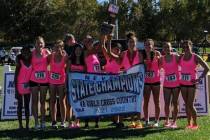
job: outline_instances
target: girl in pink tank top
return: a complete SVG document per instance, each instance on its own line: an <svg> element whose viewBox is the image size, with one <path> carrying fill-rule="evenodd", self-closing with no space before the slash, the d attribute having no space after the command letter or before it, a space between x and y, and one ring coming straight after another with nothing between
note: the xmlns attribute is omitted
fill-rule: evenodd
<svg viewBox="0 0 210 140"><path fill-rule="evenodd" d="M123 52L122 53L120 57L121 59L121 65L122 69L126 71L127 70L133 66L138 64L143 63L143 55L138 51L136 46L137 44L137 37L136 37L134 32L130 32L125 36L127 36L127 40L128 50L127 50ZM140 121L141 117L141 115L139 112L137 115L137 118L138 116L137 120L134 120L134 115L131 116L131 122L128 127L133 128L142 128L142 125Z"/></svg>
<svg viewBox="0 0 210 140"><path fill-rule="evenodd" d="M160 69L159 65L160 61L160 52L156 51L154 48L154 41L151 39L147 39L144 43L146 55L145 63L146 67L145 79L144 94L144 102L143 109L144 111L145 125L149 125L149 121L148 106L151 92L152 92L155 106L155 121L153 125L154 127L158 127L159 125L160 106L159 104L160 86L160 75L159 73Z"/></svg>
<svg viewBox="0 0 210 140"><path fill-rule="evenodd" d="M196 74L197 70L196 72L197 64L195 62L195 55L193 52L192 55L190 59L188 61L184 60L184 57L181 57L180 64L181 68L181 72L180 83L182 85L192 85L196 84L193 82L196 78Z"/></svg>
<svg viewBox="0 0 210 140"><path fill-rule="evenodd" d="M72 53L70 57L70 72L84 72L85 70L84 54L84 51L82 46L81 45L77 45L73 52ZM69 119L69 128L79 128L80 126L80 120L76 118L75 119L72 123L70 117ZM71 109L70 105L67 105L67 108L70 114L70 107ZM69 102L70 104L70 101Z"/></svg>
<svg viewBox="0 0 210 140"><path fill-rule="evenodd" d="M31 94L29 83L30 78L32 70L31 61L31 52L29 47L27 46L28 47L23 47L20 54L16 57L16 65L14 81L15 83L15 92L16 90L15 97L18 102L17 110L17 114L19 123L19 128L21 129L23 128L22 121L22 114L23 98L24 100L24 104L26 123L26 129L29 129L29 117L30 111L29 107L30 99L30 92Z"/></svg>
<svg viewBox="0 0 210 140"><path fill-rule="evenodd" d="M32 65L33 69L30 80L37 83L48 83L48 74L47 65L48 67L47 57L49 53L48 52L46 49L41 49L40 51L40 55L42 56L37 56L37 50L35 49L32 53Z"/></svg>
<svg viewBox="0 0 210 140"><path fill-rule="evenodd" d="M53 48L53 50L52 54L48 56L49 66L50 66L49 75L50 93L50 104L51 112L52 126L53 128L57 128L57 119L56 117L57 113L56 104L57 100L56 97L59 96L59 100L61 119L61 127L65 127L66 115L66 103L65 96L66 98L66 93L64 92L66 88L66 73L68 65L68 57L65 52L63 48L64 48L64 44L62 40L57 40Z"/></svg>
<svg viewBox="0 0 210 140"><path fill-rule="evenodd" d="M153 59L154 60L146 59L145 62L146 67L145 80L145 84L149 84L160 83L160 72L159 63L159 59L156 55Z"/></svg>
<svg viewBox="0 0 210 140"><path fill-rule="evenodd" d="M124 70L128 70L130 68L135 65L143 62L143 57L141 53L140 54L136 47L137 39L135 35L135 33L131 32L130 31L127 35L128 41L128 50L124 51L121 56L121 65L123 69Z"/></svg>
<svg viewBox="0 0 210 140"><path fill-rule="evenodd" d="M173 128L177 128L176 119L177 121L178 107L178 101L180 89L179 86L179 73L178 71L179 57L178 55L171 52L172 50L171 43L169 42L165 42L163 47L164 49L165 55L161 57L161 65L164 71L163 91L164 95L165 107L165 121L164 126L167 127ZM171 104L173 105L173 109L172 122L170 122L169 117L170 110L170 106Z"/></svg>
<svg viewBox="0 0 210 140"><path fill-rule="evenodd" d="M121 53L121 45L118 43L111 43L111 39L112 37L111 35L105 36L105 35L100 38L102 38L101 40L102 44L101 47L104 57L105 55L106 61L106 65L104 67L104 71L107 73L118 74L120 72L121 64L119 57L120 57ZM108 46L107 48L106 46L106 41Z"/></svg>
<svg viewBox="0 0 210 140"><path fill-rule="evenodd" d="M84 45L86 49L84 53L84 57L86 68L86 72L89 73L102 73L101 68L99 60L97 56L98 51L97 49L99 48L94 47L93 44L93 38L90 36L88 34L84 40ZM95 127L97 128L99 127L98 122L99 122L99 118L96 118L95 121ZM87 118L85 121L85 127L89 127L89 122L88 124L89 120Z"/></svg>
<svg viewBox="0 0 210 140"><path fill-rule="evenodd" d="M118 43L111 43L112 36L110 35L102 35L101 38L101 48L104 56L106 60L106 65L104 67L104 72L107 73L116 74L120 73L121 63L120 59L121 51L122 46ZM123 121L123 120L122 116L117 115L112 117L112 123L115 124L117 125L115 126L124 126Z"/></svg>
<svg viewBox="0 0 210 140"><path fill-rule="evenodd" d="M78 45L74 50L71 56L70 57L70 71L74 71L83 72L85 71L85 67L84 54L84 50L82 46L80 45Z"/></svg>
<svg viewBox="0 0 210 140"><path fill-rule="evenodd" d="M50 53L47 49L43 48L45 47L45 43L43 38L39 36L39 37L36 38L35 50L32 53L32 71L30 81L30 85L32 93L32 113L34 117L35 121L35 129L39 129L41 127L43 130L45 127L45 111L46 113L45 107L45 103L48 86L48 69L47 71L48 64L47 57ZM41 115L41 126L39 125L38 116L38 111L39 93L40 95L40 101L41 107L40 105Z"/></svg>
<svg viewBox="0 0 210 140"><path fill-rule="evenodd" d="M198 129L196 109L194 108L194 104L196 87L195 87L199 82L200 81L205 77L209 70L209 68L207 64L203 61L201 57L193 53L192 52L192 42L189 40L187 40L182 43L183 51L184 52L180 59L181 72L180 83L181 91L183 99L185 103L185 105L187 117L188 124L186 128L191 129ZM204 68L203 72L197 79L196 73L196 69L198 64L202 67Z"/></svg>

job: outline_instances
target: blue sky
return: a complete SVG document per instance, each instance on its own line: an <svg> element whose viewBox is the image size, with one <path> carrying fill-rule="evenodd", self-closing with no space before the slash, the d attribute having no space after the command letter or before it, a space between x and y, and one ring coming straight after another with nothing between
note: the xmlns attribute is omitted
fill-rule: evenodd
<svg viewBox="0 0 210 140"><path fill-rule="evenodd" d="M100 3L101 3L105 1L109 1L107 0L96 0Z"/></svg>

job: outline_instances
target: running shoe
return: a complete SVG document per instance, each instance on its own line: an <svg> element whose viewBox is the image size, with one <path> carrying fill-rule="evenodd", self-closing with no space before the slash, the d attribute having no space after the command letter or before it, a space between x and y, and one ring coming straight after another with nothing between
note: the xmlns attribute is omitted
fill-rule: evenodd
<svg viewBox="0 0 210 140"><path fill-rule="evenodd" d="M143 126L141 122L140 121L136 121L138 122L135 122L135 128L140 128L138 129L143 128Z"/></svg>
<svg viewBox="0 0 210 140"><path fill-rule="evenodd" d="M194 125L192 126L191 127L192 130L196 130L200 127L198 125Z"/></svg>
<svg viewBox="0 0 210 140"><path fill-rule="evenodd" d="M175 121L174 123L172 123L169 127L173 129L179 128L178 127L176 123Z"/></svg>
<svg viewBox="0 0 210 140"><path fill-rule="evenodd" d="M145 121L144 126L145 127L151 127L151 125L149 121Z"/></svg>
<svg viewBox="0 0 210 140"><path fill-rule="evenodd" d="M128 128L135 128L136 126L135 122L130 122L132 123L128 125Z"/></svg>
<svg viewBox="0 0 210 140"><path fill-rule="evenodd" d="M188 124L186 127L186 129L191 129L192 127L193 126Z"/></svg>
<svg viewBox="0 0 210 140"><path fill-rule="evenodd" d="M95 128L99 128L99 125L97 124L95 124Z"/></svg>
<svg viewBox="0 0 210 140"><path fill-rule="evenodd" d="M54 121L53 123L52 121L52 125L51 125L53 129L57 129L58 127L57 122Z"/></svg>
<svg viewBox="0 0 210 140"><path fill-rule="evenodd" d="M85 124L84 129L89 129L89 125L87 124Z"/></svg>
<svg viewBox="0 0 210 140"><path fill-rule="evenodd" d="M61 122L61 128L66 128L66 126L65 122Z"/></svg>
<svg viewBox="0 0 210 140"><path fill-rule="evenodd" d="M160 122L156 121L155 122L153 125L154 129L155 128L159 127L159 123Z"/></svg>
<svg viewBox="0 0 210 140"><path fill-rule="evenodd" d="M80 123L77 123L73 126L75 126L75 128L80 128Z"/></svg>
<svg viewBox="0 0 210 140"><path fill-rule="evenodd" d="M164 123L164 127L169 128L172 124L171 125L170 121L165 121Z"/></svg>

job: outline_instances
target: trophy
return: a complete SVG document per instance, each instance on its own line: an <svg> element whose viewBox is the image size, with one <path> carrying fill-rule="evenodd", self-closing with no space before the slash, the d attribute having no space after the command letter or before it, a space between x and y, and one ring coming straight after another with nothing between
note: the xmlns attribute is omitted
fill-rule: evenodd
<svg viewBox="0 0 210 140"><path fill-rule="evenodd" d="M109 21L110 22L103 22L100 28L100 32L103 36L104 35L114 34L115 24L115 20L117 13L118 15L119 7L113 4L109 4L108 8L109 16L110 14Z"/></svg>

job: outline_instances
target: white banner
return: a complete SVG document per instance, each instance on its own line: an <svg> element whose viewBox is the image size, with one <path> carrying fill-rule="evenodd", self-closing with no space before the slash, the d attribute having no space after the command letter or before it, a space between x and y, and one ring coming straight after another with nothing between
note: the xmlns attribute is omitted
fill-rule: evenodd
<svg viewBox="0 0 210 140"><path fill-rule="evenodd" d="M7 66L4 66L4 78L3 93L3 97L1 117L2 120L7 119L17 119L17 100L15 98L15 92L14 75L14 71L11 70L9 65L5 65ZM25 118L24 115L25 115L24 110L24 106L22 112L23 118L23 119ZM24 103L22 104L24 105Z"/></svg>
<svg viewBox="0 0 210 140"><path fill-rule="evenodd" d="M144 86L144 65L137 65L128 70L127 72L119 75L98 74L76 73L69 73L69 84L68 82L69 91L68 97L73 108L75 114L77 118L104 116L108 115L123 114L141 112L142 97Z"/></svg>

